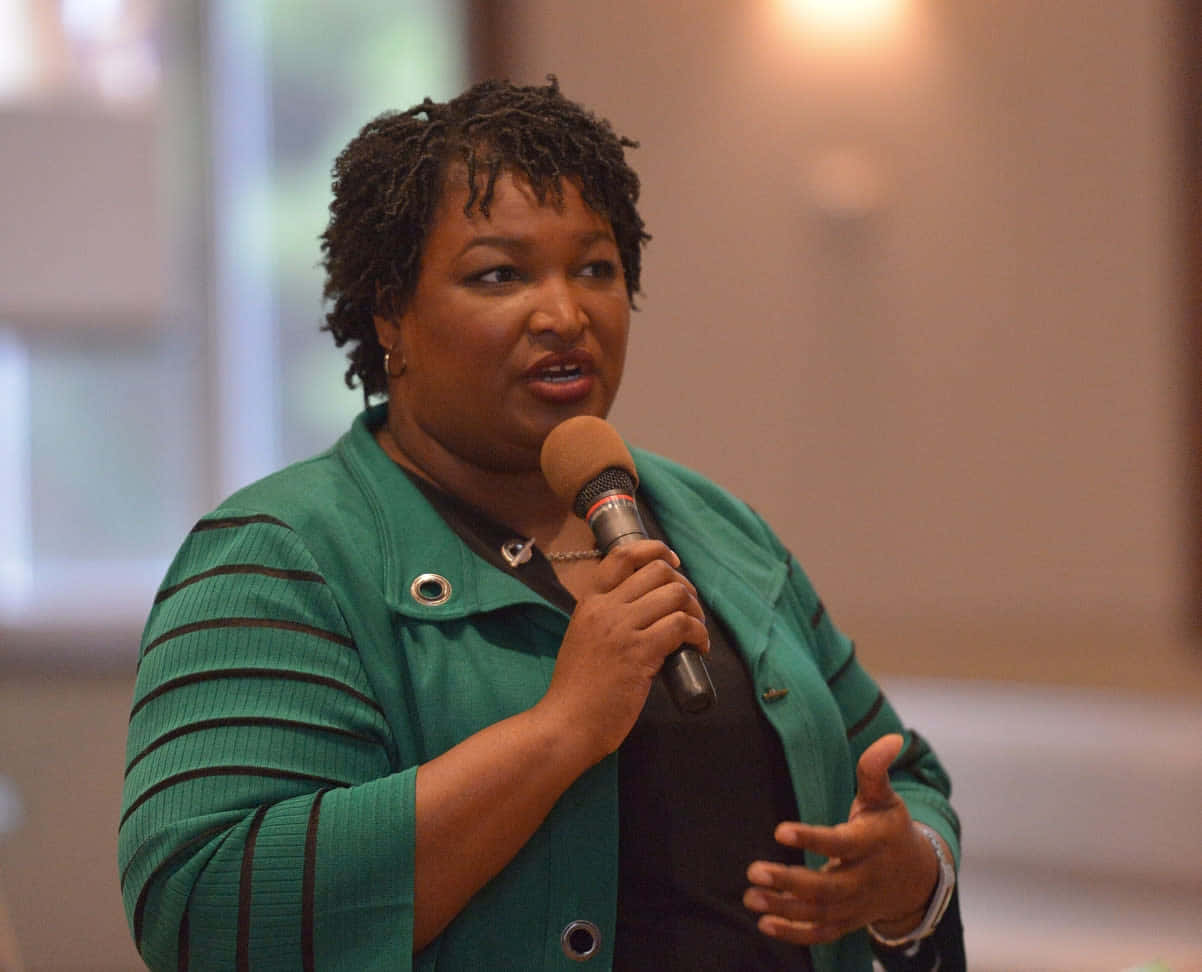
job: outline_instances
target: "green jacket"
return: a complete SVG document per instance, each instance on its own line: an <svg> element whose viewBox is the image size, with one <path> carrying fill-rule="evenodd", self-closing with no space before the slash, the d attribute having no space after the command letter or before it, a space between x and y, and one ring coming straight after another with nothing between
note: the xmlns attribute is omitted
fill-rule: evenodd
<svg viewBox="0 0 1202 972"><path fill-rule="evenodd" d="M145 630L130 726L127 776L119 848L125 906L139 950L151 968L406 969L565 969L577 967L564 953L560 934L576 920L601 929L600 950L586 965L606 969L612 955L618 859L617 754L580 777L509 866L477 894L439 939L412 958L411 922L415 768L487 725L532 706L545 693L569 617L522 583L474 555L374 442L365 413L331 451L242 489L196 526L171 566ZM903 727L827 616L800 567L753 511L705 479L661 458L635 451L642 491L708 605L727 623L747 661L764 712L783 740L801 819L828 825L843 821L854 796L856 758L874 739ZM907 743L890 776L914 817L935 827L958 855L958 822L949 804L947 777L920 736L906 732ZM819 971L870 969L872 957L864 933L811 951ZM424 574L449 583L449 598L439 605L413 588Z"/></svg>

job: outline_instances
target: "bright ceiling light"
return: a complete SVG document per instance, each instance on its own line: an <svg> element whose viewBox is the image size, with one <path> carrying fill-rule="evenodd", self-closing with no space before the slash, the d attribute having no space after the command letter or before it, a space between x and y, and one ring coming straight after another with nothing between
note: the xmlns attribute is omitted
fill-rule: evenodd
<svg viewBox="0 0 1202 972"><path fill-rule="evenodd" d="M876 31L895 21L906 5L907 0L782 0L786 8L811 28L825 32L847 34Z"/></svg>

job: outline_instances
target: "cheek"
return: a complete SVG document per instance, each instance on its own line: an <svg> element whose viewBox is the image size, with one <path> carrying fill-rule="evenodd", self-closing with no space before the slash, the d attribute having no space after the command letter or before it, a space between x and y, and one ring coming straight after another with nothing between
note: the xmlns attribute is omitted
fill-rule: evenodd
<svg viewBox="0 0 1202 972"><path fill-rule="evenodd" d="M495 408L495 399L506 374L508 357L506 342L476 329L455 329L444 334L427 332L414 347L413 358L409 363L409 384L407 391L414 408L427 416L448 415L461 412Z"/></svg>
<svg viewBox="0 0 1202 972"><path fill-rule="evenodd" d="M624 357L630 329L630 314L628 302L615 300L607 309L605 313L597 318L600 337L611 353L617 355L619 367Z"/></svg>
<svg viewBox="0 0 1202 972"><path fill-rule="evenodd" d="M485 364L497 365L505 358L512 341L503 319L498 314L482 315L465 310L456 311L452 307L435 319L415 324L410 345L413 350L412 366L430 373L431 380L436 380L439 374L453 375L480 369Z"/></svg>

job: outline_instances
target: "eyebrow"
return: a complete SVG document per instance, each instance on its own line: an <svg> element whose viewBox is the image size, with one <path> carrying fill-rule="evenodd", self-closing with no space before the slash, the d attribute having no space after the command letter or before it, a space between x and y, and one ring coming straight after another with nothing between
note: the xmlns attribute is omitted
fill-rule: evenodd
<svg viewBox="0 0 1202 972"><path fill-rule="evenodd" d="M519 237L496 234L473 237L462 247L457 256L461 256L473 249L484 246L490 246L502 249L523 252L531 250L535 244L534 237ZM612 233L604 230L597 230L581 234L575 240L582 247L590 246L599 241L611 242L616 246L616 240Z"/></svg>

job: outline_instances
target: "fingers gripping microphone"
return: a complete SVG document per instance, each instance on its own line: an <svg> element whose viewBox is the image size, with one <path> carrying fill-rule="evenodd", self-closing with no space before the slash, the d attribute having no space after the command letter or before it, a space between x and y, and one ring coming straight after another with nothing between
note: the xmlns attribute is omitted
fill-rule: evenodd
<svg viewBox="0 0 1202 972"><path fill-rule="evenodd" d="M603 419L590 416L578 416L562 422L545 439L540 458L542 470L553 491L566 502L571 503L575 513L588 522L603 556L616 545L648 537L634 498L637 476L631 455L615 429ZM665 659L661 672L676 704L683 712L694 713L707 709L717 696L701 654L693 646L683 645Z"/></svg>

